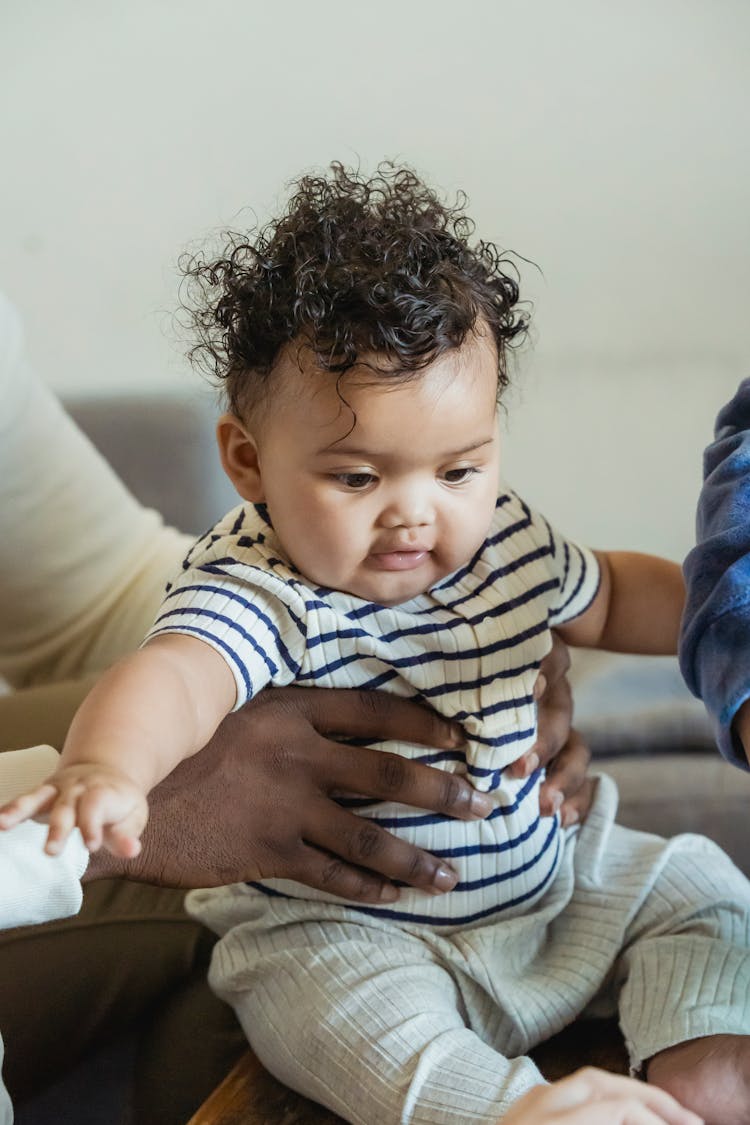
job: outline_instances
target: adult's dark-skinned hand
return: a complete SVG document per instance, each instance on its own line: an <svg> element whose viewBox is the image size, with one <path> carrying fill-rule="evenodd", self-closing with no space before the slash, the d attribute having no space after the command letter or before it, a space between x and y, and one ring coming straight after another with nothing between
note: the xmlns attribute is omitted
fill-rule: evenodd
<svg viewBox="0 0 750 1125"><path fill-rule="evenodd" d="M540 766L546 767L546 776L540 790L540 811L542 816L550 816L560 810L562 825L568 826L584 818L591 805L594 782L587 774L592 754L579 732L572 728L573 698L567 675L570 667L570 657L567 645L554 633L552 649L541 665L535 688L538 710L536 743L510 767L511 775L520 778L527 776Z"/></svg>
<svg viewBox="0 0 750 1125"><path fill-rule="evenodd" d="M341 744L327 737L331 732L375 740L398 738L447 749L461 743L460 729L425 708L387 694L337 690L286 688L268 690L224 721L206 748L181 764L150 795L151 818L143 836L141 856L126 863L101 850L91 859L86 879L115 875L178 887L210 886L257 878L284 877L363 903L392 901L399 895L392 879L436 893L452 889L456 873L443 862L338 805L334 793L355 792L469 819L487 815L494 803L459 777L378 750ZM540 764L557 759L554 786L580 809L588 750L568 737L572 707L569 691L558 689L567 669L567 653L555 648L540 669L540 733L535 750Z"/></svg>

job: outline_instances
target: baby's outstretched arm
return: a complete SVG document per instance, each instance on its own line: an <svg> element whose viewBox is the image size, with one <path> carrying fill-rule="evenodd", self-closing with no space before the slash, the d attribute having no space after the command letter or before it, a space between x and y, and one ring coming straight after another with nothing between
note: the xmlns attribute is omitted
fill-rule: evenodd
<svg viewBox="0 0 750 1125"><path fill-rule="evenodd" d="M202 749L235 702L235 686L232 674L222 657L202 641L172 633L152 639L143 649L119 662L103 676L75 714L57 770L42 786L0 808L0 829L6 829L33 816L47 815L49 828L45 851L58 854L74 826L79 827L87 845L92 852L103 844L116 855L129 859L139 852L138 838L147 820L147 792L185 758Z"/></svg>
<svg viewBox="0 0 750 1125"><path fill-rule="evenodd" d="M670 655L676 654L680 622L685 600L685 587L681 569L678 564L659 557L631 552L596 552L601 574L599 590L589 608L578 617L557 629L567 644L619 652Z"/></svg>

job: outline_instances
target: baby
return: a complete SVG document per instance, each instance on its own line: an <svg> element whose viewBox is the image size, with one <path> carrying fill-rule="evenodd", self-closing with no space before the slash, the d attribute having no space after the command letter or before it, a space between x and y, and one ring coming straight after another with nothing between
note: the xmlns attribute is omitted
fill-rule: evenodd
<svg viewBox="0 0 750 1125"><path fill-rule="evenodd" d="M634 1069L721 1125L750 1120L750 886L713 843L693 836L666 841L617 827L615 787L602 777L591 813L580 832L539 816L539 771L517 780L508 768L535 741L534 683L554 627L568 644L647 653L674 653L684 599L678 566L643 554L591 551L564 538L501 481L496 401L507 383L507 348L524 330L516 282L493 243L471 243L472 225L460 209L448 207L409 170L383 166L371 180L334 165L329 176L301 178L284 215L251 240L235 238L219 261L189 266L200 352L224 381L230 410L217 425L222 464L244 502L196 543L171 586L144 647L103 677L75 717L57 772L44 786L3 810L0 827L43 812L49 816L48 850L55 853L76 824L89 846L135 856L147 814L147 794L182 758L201 750L225 715L270 683L388 690L428 703L460 724L464 734L451 752L388 742L387 749L462 775L495 797L496 808L485 821L459 822L393 805L360 804L362 813L451 862L461 879L445 898L407 888L395 905L358 907L287 881L196 892L190 909L222 935L211 970L214 988L234 1006L258 1055L278 1077L356 1123L495 1121L542 1077L526 1052L580 1015L618 1011Z"/></svg>

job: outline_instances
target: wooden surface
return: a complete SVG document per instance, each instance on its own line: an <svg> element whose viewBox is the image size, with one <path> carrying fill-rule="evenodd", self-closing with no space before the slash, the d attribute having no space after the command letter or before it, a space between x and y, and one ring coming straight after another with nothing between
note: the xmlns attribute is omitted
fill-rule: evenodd
<svg viewBox="0 0 750 1125"><path fill-rule="evenodd" d="M228 1075L191 1119L187 1125L339 1125L343 1120L336 1115L295 1093L275 1080L259 1062L249 1049Z"/></svg>
<svg viewBox="0 0 750 1125"><path fill-rule="evenodd" d="M225 1079L190 1120L187 1125L340 1125L343 1119L293 1092L275 1080L248 1050ZM553 1081L584 1065L592 1065L623 1074L628 1072L628 1062L620 1033L614 1020L599 1020L576 1023L531 1053L545 1077Z"/></svg>

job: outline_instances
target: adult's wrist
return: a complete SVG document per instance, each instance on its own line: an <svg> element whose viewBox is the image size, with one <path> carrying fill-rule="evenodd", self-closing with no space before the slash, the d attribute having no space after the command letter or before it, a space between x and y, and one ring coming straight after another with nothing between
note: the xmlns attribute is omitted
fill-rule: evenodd
<svg viewBox="0 0 750 1125"><path fill-rule="evenodd" d="M135 881L167 886L178 886L182 883L173 869L171 880L169 876L167 856L171 851L173 868L179 865L181 827L175 824L169 801L171 790L168 783L163 782L149 794L149 820L141 837L141 851L136 858L126 859L116 856L103 847L90 856L88 867L83 877L83 882L91 882L105 878L124 878ZM164 840L165 834L170 838L167 844Z"/></svg>

